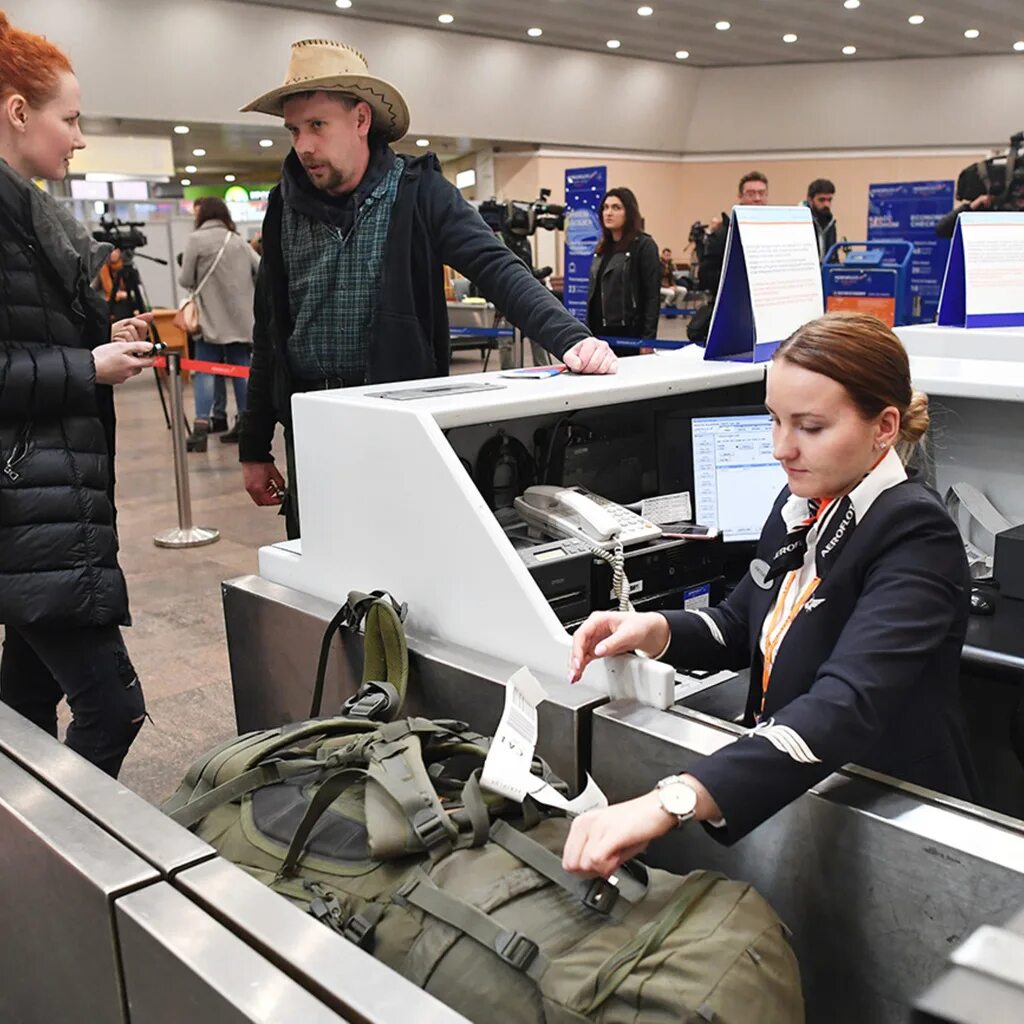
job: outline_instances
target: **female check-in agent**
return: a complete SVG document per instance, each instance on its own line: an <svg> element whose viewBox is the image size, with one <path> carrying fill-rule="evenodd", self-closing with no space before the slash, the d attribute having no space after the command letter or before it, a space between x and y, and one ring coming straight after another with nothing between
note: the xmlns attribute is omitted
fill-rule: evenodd
<svg viewBox="0 0 1024 1024"><path fill-rule="evenodd" d="M766 404L772 417L774 453L789 477L762 532L756 559L731 596L716 608L695 612L595 613L575 634L569 679L575 682L593 658L635 650L683 668L750 668L751 680L745 723L751 731L644 796L576 818L564 850L568 870L607 876L656 837L691 818L707 823L721 841L732 843L848 761L957 797L971 798L974 785L958 691L959 659L969 613L969 576L961 538L938 496L905 469L898 451L910 451L928 427L927 397L911 389L908 358L898 338L880 320L859 314L830 314L806 325L779 347L768 372Z"/></svg>

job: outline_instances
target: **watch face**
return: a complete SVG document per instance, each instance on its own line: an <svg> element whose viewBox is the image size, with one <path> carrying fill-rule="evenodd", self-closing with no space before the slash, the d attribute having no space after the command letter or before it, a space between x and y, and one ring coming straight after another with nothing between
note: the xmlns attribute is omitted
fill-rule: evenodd
<svg viewBox="0 0 1024 1024"><path fill-rule="evenodd" d="M670 813L679 816L689 815L694 812L697 798L695 790L683 782L678 782L667 785L660 790L661 805Z"/></svg>

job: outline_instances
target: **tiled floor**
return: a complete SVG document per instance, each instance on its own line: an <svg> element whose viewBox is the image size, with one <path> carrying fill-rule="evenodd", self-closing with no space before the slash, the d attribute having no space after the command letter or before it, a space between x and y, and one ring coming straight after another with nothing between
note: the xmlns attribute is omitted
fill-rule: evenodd
<svg viewBox="0 0 1024 1024"><path fill-rule="evenodd" d="M127 576L134 626L125 632L129 649L144 687L152 722L145 724L125 763L120 780L147 799L158 803L173 791L190 762L210 746L234 733L234 718L220 591L220 581L257 571L257 548L284 538L283 521L270 509L255 507L242 488L236 448L211 438L208 453L188 456L194 524L219 528L221 539L210 547L170 551L153 545L153 534L177 525L171 445L152 375L142 375L117 391L118 429L117 490L122 566ZM481 367L478 352L461 352L454 357L453 372L474 372ZM682 321L662 321L662 337L681 337ZM186 409L191 410L191 390L186 388Z"/></svg>

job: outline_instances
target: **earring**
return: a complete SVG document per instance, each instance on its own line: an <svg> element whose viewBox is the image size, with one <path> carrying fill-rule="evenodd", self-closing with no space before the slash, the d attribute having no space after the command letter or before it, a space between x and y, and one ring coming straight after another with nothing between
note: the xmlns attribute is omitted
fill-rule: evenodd
<svg viewBox="0 0 1024 1024"><path fill-rule="evenodd" d="M889 444L885 442L881 442L876 446L878 451L885 451Z"/></svg>

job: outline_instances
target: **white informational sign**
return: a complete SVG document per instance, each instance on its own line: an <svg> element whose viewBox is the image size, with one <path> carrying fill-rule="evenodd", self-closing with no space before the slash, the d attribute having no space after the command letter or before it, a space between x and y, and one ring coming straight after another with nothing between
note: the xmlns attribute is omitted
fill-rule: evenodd
<svg viewBox="0 0 1024 1024"><path fill-rule="evenodd" d="M805 323L822 315L824 304L821 269L816 238L810 211L807 207L776 207L736 206L734 213L745 258L756 337L761 342L782 341Z"/></svg>
<svg viewBox="0 0 1024 1024"><path fill-rule="evenodd" d="M1024 212L964 212L959 219L963 239L966 313L968 318L1024 314Z"/></svg>
<svg viewBox="0 0 1024 1024"><path fill-rule="evenodd" d="M607 798L589 775L583 792L573 800L569 800L542 779L532 774L531 768L537 740L537 705L546 698L546 692L530 671L523 666L507 680L504 710L489 750L480 780L482 787L521 803L527 795L541 803L561 809L572 815L607 805Z"/></svg>
<svg viewBox="0 0 1024 1024"><path fill-rule="evenodd" d="M734 206L726 244L722 277L712 317L705 359L753 359L756 363L770 357L775 348L800 326L824 314L824 299L818 250L811 212L806 206L790 207Z"/></svg>

